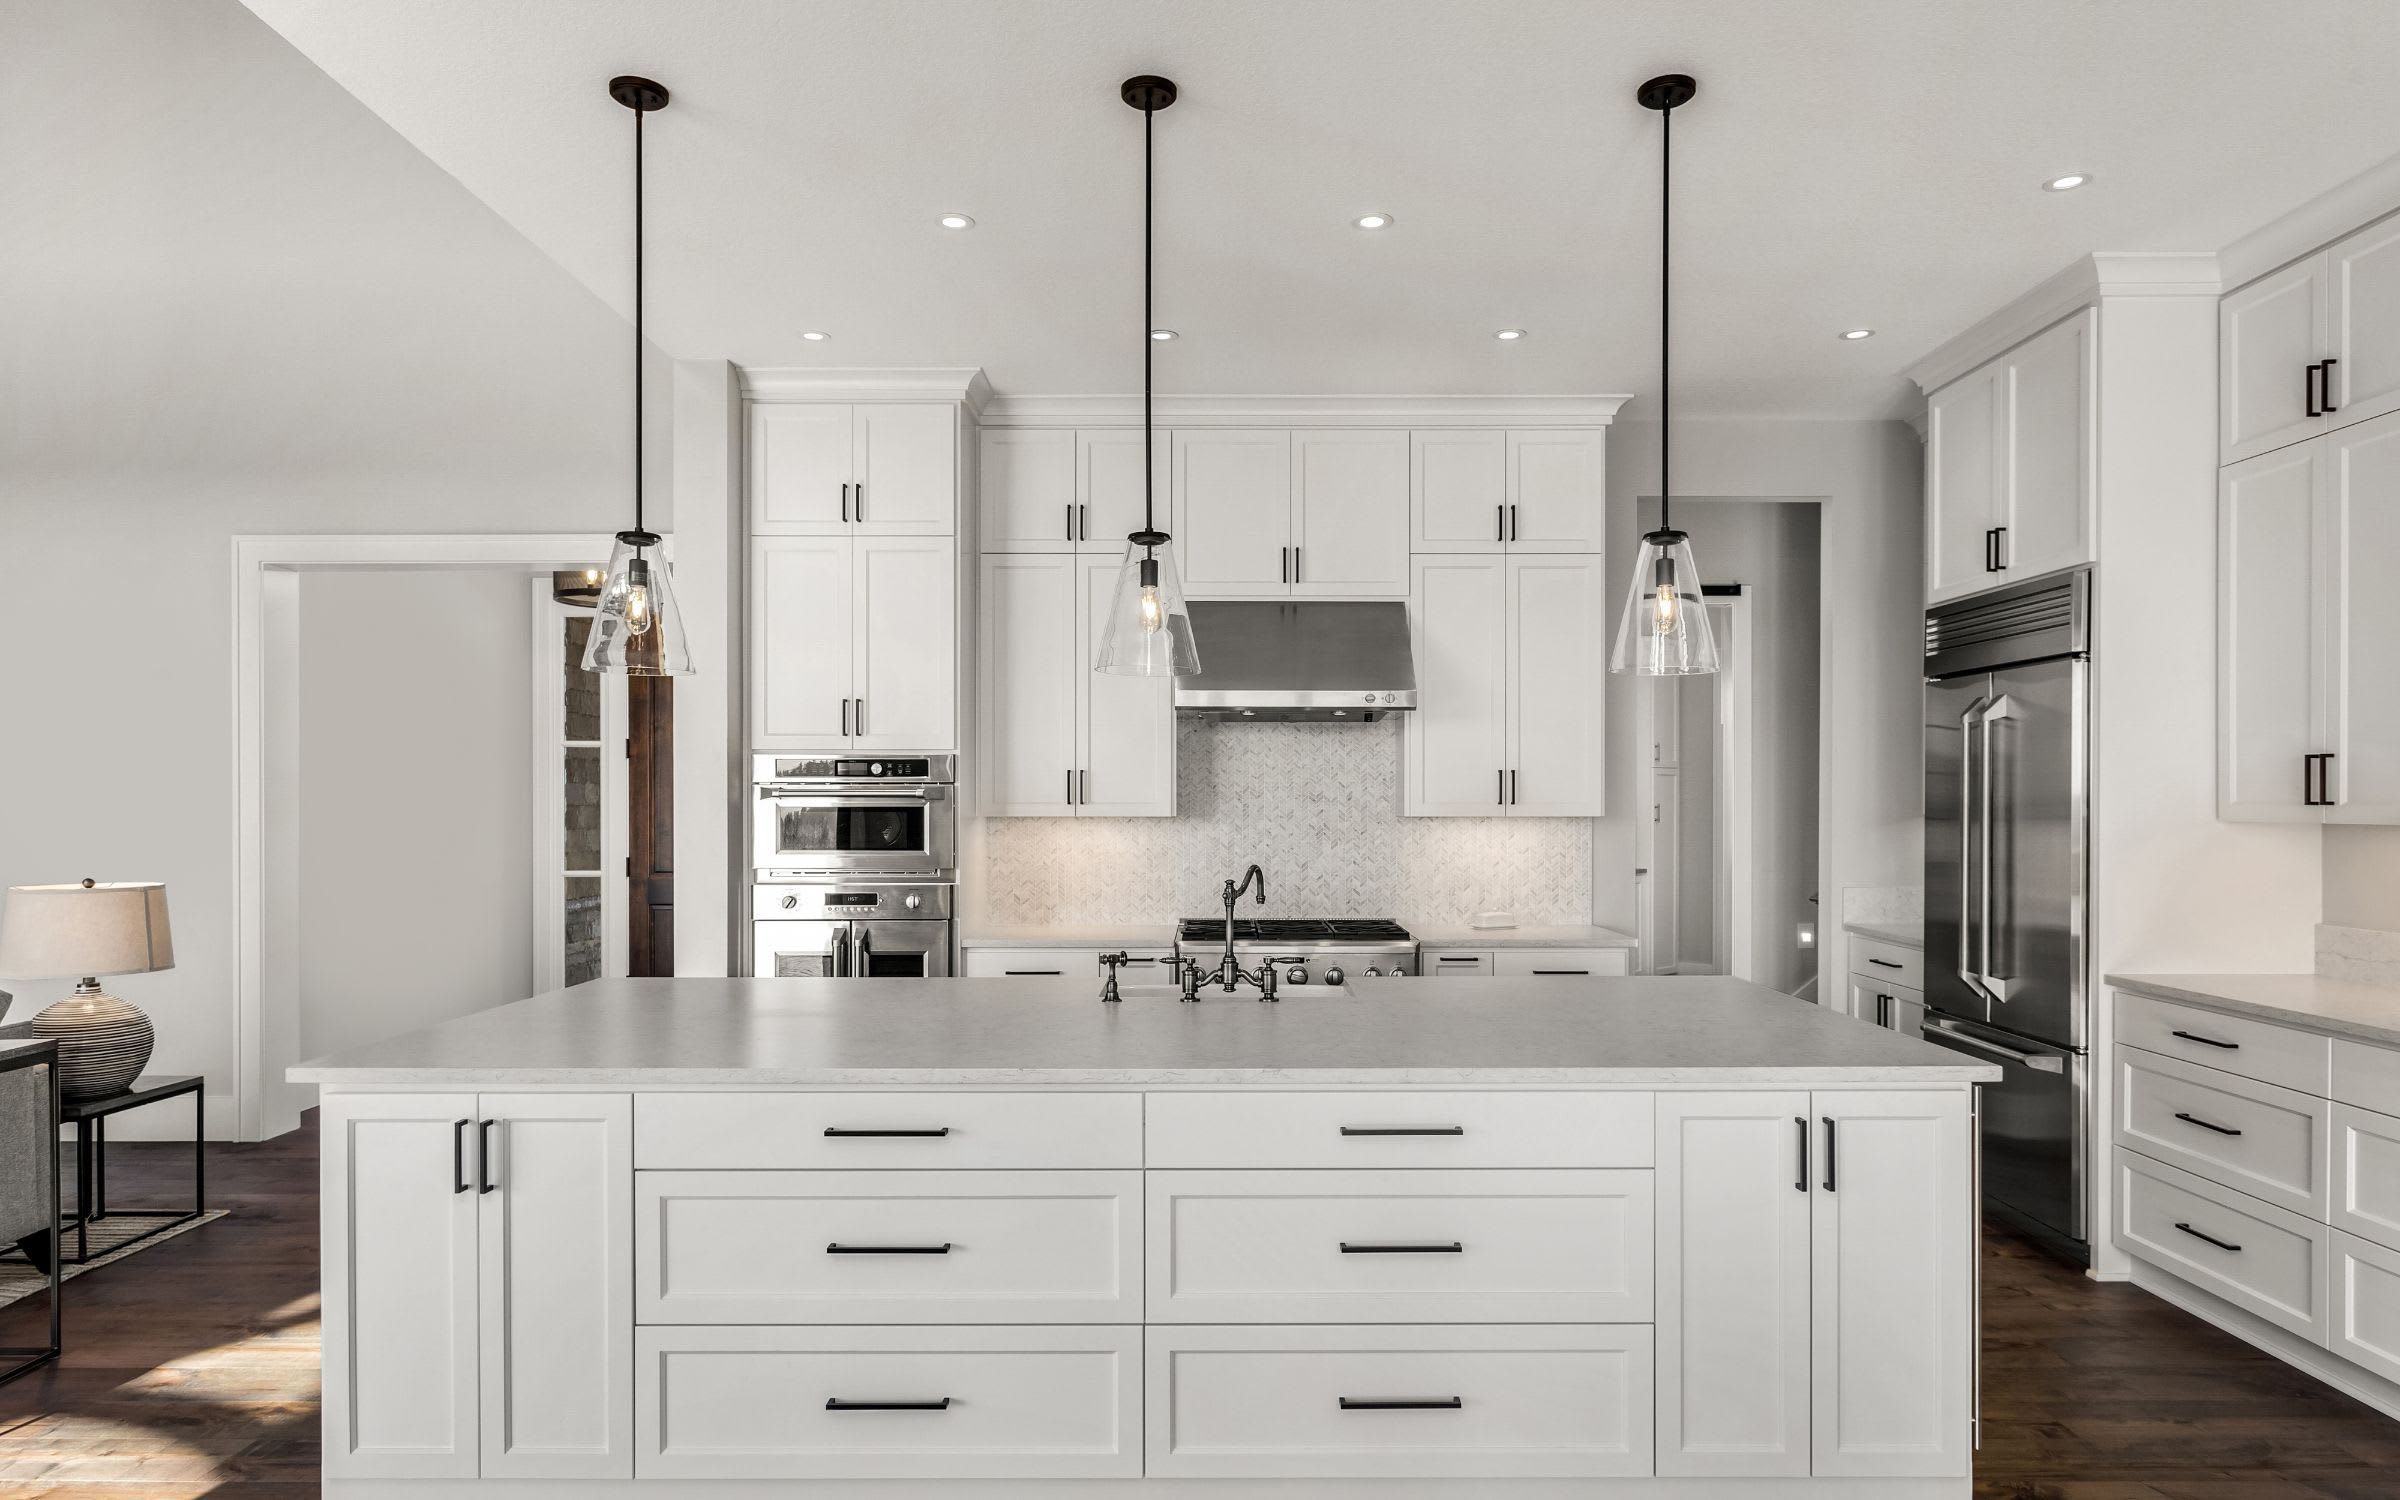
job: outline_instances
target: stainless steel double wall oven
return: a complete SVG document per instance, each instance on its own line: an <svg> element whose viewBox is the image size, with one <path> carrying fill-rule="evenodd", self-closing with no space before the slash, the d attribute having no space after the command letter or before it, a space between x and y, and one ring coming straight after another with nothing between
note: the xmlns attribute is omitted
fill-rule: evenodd
<svg viewBox="0 0 2400 1500"><path fill-rule="evenodd" d="M759 977L942 977L952 973L953 903L956 873L955 755L761 756L754 757L752 976Z"/></svg>

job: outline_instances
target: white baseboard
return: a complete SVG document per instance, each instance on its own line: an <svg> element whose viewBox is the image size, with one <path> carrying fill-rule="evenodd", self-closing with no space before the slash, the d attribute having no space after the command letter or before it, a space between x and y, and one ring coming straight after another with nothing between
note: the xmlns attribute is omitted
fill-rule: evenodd
<svg viewBox="0 0 2400 1500"><path fill-rule="evenodd" d="M2392 1383L2153 1264L2136 1258L2133 1264L2132 1283L2210 1324L2294 1366L2388 1416L2400 1420L2400 1384Z"/></svg>

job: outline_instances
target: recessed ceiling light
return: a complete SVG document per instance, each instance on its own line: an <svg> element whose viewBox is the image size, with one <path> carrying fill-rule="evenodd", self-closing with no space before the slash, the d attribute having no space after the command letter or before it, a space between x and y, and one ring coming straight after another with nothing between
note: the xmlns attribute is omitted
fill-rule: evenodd
<svg viewBox="0 0 2400 1500"><path fill-rule="evenodd" d="M1389 227L1393 222L1391 215L1380 213L1368 213L1353 220L1355 227L1364 230L1378 230Z"/></svg>
<svg viewBox="0 0 2400 1500"><path fill-rule="evenodd" d="M1493 336L1497 339L1504 341L1514 341L1523 339L1526 335L1526 330L1519 328L1504 328L1495 331Z"/></svg>
<svg viewBox="0 0 2400 1500"><path fill-rule="evenodd" d="M1180 336L1176 330L1164 328L1154 328L1149 335L1155 341L1167 341L1176 339Z"/></svg>
<svg viewBox="0 0 2400 1500"><path fill-rule="evenodd" d="M2046 191L2063 192L2082 187L2091 181L2090 174L2072 173L2048 180L2041 185Z"/></svg>
<svg viewBox="0 0 2400 1500"><path fill-rule="evenodd" d="M976 221L971 217L963 214L951 213L942 215L938 221L942 227L953 230L965 230L974 227Z"/></svg>
<svg viewBox="0 0 2400 1500"><path fill-rule="evenodd" d="M1839 337L1846 341L1855 341L1867 339L1874 335L1874 330L1865 328L1854 328L1842 332Z"/></svg>
<svg viewBox="0 0 2400 1500"><path fill-rule="evenodd" d="M813 342L820 342L825 341L831 336L824 331L803 331L801 336L805 340Z"/></svg>

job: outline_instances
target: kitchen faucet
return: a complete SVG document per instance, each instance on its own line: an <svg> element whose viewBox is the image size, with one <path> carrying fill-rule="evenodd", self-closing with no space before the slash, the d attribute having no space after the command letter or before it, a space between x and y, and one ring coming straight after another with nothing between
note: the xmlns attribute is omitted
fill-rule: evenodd
<svg viewBox="0 0 2400 1500"><path fill-rule="evenodd" d="M1225 993L1235 993L1239 984L1246 982L1259 988L1261 1002L1277 1002L1277 974L1272 959L1264 959L1256 971L1242 969L1234 950L1234 910L1240 897L1255 890L1256 904L1264 904L1267 898L1265 876L1256 863L1250 864L1239 882L1229 879L1223 882L1220 895L1224 910L1224 945L1218 964L1213 971L1202 971L1195 960L1185 960L1182 973L1183 1000L1196 1003L1200 985L1211 983L1220 985Z"/></svg>

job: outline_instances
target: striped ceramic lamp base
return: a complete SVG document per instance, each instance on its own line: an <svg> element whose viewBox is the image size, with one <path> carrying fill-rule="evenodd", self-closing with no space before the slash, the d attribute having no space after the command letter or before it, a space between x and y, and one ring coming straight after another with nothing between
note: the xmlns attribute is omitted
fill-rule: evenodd
<svg viewBox="0 0 2400 1500"><path fill-rule="evenodd" d="M61 1095L69 1099L89 1099L123 1091L138 1077L152 1054L154 1036L150 1019L135 1006L100 990L95 980L81 981L73 994L42 1011L31 1022L32 1035L59 1043L59 1079Z"/></svg>

